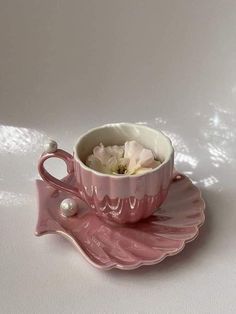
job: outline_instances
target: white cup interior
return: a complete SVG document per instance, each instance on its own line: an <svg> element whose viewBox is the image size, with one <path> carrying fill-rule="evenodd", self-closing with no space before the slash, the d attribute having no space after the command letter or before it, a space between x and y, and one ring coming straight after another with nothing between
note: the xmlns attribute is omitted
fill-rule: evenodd
<svg viewBox="0 0 236 314"><path fill-rule="evenodd" d="M173 151L172 145L169 139L161 132L143 125L134 124L130 123L116 123L112 124L108 124L91 130L86 133L79 138L74 148L75 158L80 160L84 163L89 155L93 152L93 148L101 143L105 146L114 145L123 145L127 141L135 140L141 144L146 148L151 149L155 155L155 157L163 163L168 161Z"/></svg>

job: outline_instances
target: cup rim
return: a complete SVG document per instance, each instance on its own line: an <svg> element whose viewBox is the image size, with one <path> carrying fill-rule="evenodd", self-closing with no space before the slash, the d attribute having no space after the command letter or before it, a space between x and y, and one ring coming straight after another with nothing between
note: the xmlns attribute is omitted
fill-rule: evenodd
<svg viewBox="0 0 236 314"><path fill-rule="evenodd" d="M78 162L83 169L91 172L99 176L104 177L112 178L120 180L120 179L131 178L135 178L142 177L146 175L151 174L156 171L160 169L170 161L171 157L174 153L174 149L172 143L172 142L169 137L165 135L162 131L153 128L146 125L124 122L120 122L122 123L110 123L106 124L96 127L90 129L86 132L79 136L73 148L73 155L74 159ZM99 129L101 129L107 127L112 127L119 126L122 125L132 126L131 127L137 126L154 131L157 133L161 134L168 142L170 149L170 153L168 158L157 167L147 172L140 174L129 175L125 175L125 176L121 175L105 174L90 168L80 159L77 152L77 148L81 140L90 133Z"/></svg>

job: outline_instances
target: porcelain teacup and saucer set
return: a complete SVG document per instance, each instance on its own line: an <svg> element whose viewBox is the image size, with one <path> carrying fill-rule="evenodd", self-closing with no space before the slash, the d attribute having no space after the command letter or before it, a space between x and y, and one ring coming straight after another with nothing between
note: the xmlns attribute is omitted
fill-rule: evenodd
<svg viewBox="0 0 236 314"><path fill-rule="evenodd" d="M68 238L91 264L101 269L119 268L125 270L134 269L142 265L151 265L159 263L168 256L175 255L183 249L186 243L195 239L205 218L204 211L205 205L200 192L187 177L174 171L174 151L170 140L161 132L143 125L128 123L114 123L95 128L80 136L75 145L72 155L61 149L57 148L56 142L52 141L45 146L45 150L39 160L38 170L43 180L36 180L38 195L38 221L36 229L36 235L56 233ZM51 175L44 167L44 162L50 158L60 158L66 163L68 175L60 180Z"/></svg>

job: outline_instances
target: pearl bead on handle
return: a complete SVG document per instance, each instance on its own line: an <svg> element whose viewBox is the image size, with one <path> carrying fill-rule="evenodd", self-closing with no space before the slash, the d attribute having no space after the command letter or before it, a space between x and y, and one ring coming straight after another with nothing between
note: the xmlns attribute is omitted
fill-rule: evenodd
<svg viewBox="0 0 236 314"><path fill-rule="evenodd" d="M61 159L65 162L67 166L67 170L68 174L73 174L74 170L73 156L67 152L63 150L59 149L57 149L57 144L56 142L51 140L49 143L45 144L45 151L41 156L39 160L38 167L38 169L39 173L44 181L45 181L54 188L58 190L62 190L70 193L78 197L79 197L79 194L77 189L73 186L58 179L53 176L45 169L44 164L45 161L50 158L57 158Z"/></svg>

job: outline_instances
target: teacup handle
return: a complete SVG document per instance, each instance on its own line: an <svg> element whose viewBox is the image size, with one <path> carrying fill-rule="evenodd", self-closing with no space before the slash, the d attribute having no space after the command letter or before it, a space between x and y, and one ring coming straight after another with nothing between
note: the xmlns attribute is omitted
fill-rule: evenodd
<svg viewBox="0 0 236 314"><path fill-rule="evenodd" d="M72 174L74 171L73 156L64 150L58 149L54 152L46 153L46 152L42 154L39 160L38 167L38 169L39 173L44 181L45 181L54 188L58 190L63 190L79 197L79 194L77 189L73 186L58 179L53 176L45 169L44 164L45 161L50 158L57 158L61 159L66 163L67 169L68 174Z"/></svg>

